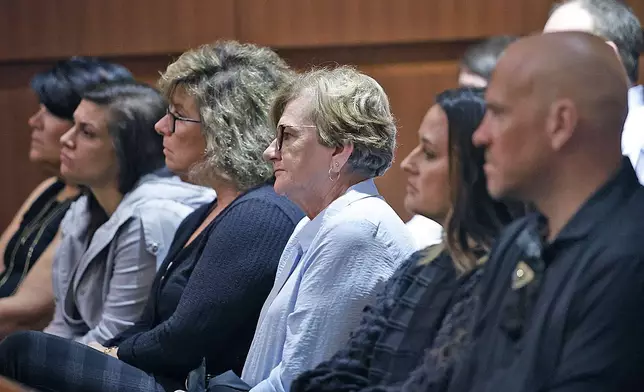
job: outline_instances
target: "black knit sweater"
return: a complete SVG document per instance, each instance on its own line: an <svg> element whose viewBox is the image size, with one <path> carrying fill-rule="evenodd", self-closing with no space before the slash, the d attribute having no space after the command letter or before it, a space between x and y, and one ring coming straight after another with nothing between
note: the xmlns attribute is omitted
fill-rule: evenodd
<svg viewBox="0 0 644 392"><path fill-rule="evenodd" d="M463 304L468 302L472 294L472 289L478 279L478 273L471 273L458 277L450 258L444 251L430 263L423 263L426 251L419 251L407 260L391 279L374 307L365 309L363 321L352 335L346 348L312 370L304 373L292 384L291 392L318 391L408 391L426 389L448 379L451 372L451 358L433 355L448 347L461 351L463 342L456 340L462 326L468 322L469 309L463 310Z"/></svg>
<svg viewBox="0 0 644 392"><path fill-rule="evenodd" d="M205 356L207 360L209 373L218 374L231 369L241 372L262 305L273 284L277 266L284 247L296 225L303 216L302 212L286 199L277 195L269 184L244 193L224 209L194 241L185 248L185 243L204 220L216 202L199 208L185 219L178 229L167 257L157 274L147 306L139 322L107 344L118 345L118 358L152 375L168 389L182 385L189 371L198 367Z"/></svg>

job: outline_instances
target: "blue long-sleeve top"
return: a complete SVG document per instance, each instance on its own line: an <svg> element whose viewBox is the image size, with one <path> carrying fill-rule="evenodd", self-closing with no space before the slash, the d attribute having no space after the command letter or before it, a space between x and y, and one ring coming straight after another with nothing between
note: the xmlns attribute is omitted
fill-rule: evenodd
<svg viewBox="0 0 644 392"><path fill-rule="evenodd" d="M375 302L375 295L399 266L415 249L413 239L402 221L379 194L373 180L367 180L352 187L312 220L305 217L295 230L283 253L274 286L265 303L241 378L253 388L251 392L284 392L289 390L292 379L327 359L347 342L351 330L359 324L363 307Z"/></svg>

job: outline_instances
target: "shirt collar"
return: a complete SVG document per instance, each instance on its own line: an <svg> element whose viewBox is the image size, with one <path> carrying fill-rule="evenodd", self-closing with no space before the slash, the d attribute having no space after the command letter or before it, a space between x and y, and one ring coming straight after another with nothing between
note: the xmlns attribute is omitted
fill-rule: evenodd
<svg viewBox="0 0 644 392"><path fill-rule="evenodd" d="M324 221L335 215L346 207L359 200L369 197L381 197L373 179L368 179L349 188L345 193L335 200L315 217L312 221L307 217L303 218L301 223L303 226L299 232L294 236L304 251L306 251L322 226Z"/></svg>
<svg viewBox="0 0 644 392"><path fill-rule="evenodd" d="M644 86L638 85L630 88L628 92L628 102L629 110L635 109L635 108L644 106Z"/></svg>
<svg viewBox="0 0 644 392"><path fill-rule="evenodd" d="M578 239L585 237L611 212L619 208L640 186L636 175L628 158L624 157L620 168L614 176L588 199L568 222L556 238L554 242L559 242Z"/></svg>

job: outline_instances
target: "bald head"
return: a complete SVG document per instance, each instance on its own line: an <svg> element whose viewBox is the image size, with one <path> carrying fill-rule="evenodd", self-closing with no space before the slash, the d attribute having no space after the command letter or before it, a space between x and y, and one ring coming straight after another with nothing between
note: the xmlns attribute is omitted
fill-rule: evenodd
<svg viewBox="0 0 644 392"><path fill-rule="evenodd" d="M551 187L560 180L564 183L586 171L602 172L603 168L610 168L621 162L621 133L627 112L628 79L625 70L608 45L595 36L580 32L556 32L522 38L508 47L498 63L486 92L487 113L483 122L474 135L474 144L485 148L488 189L494 197L508 197L531 201L535 195ZM562 180L563 172L575 174Z"/></svg>
<svg viewBox="0 0 644 392"><path fill-rule="evenodd" d="M603 131L612 130L620 133L627 113L627 98L629 83L625 70L611 48L601 39L591 34L580 32L554 32L524 38L509 47L498 65L497 83L508 83L510 87L531 96L544 109L559 100L568 100L574 104L577 126L584 130L596 128Z"/></svg>

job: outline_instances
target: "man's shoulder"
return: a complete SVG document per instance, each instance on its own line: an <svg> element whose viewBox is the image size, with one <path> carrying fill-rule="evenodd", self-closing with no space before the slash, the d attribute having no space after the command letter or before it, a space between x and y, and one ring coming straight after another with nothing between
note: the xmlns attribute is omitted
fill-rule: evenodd
<svg viewBox="0 0 644 392"><path fill-rule="evenodd" d="M488 264L498 262L502 259L504 255L515 243L520 234L530 225L536 225L538 214L530 214L512 222L503 229L499 235L488 257Z"/></svg>
<svg viewBox="0 0 644 392"><path fill-rule="evenodd" d="M644 256L644 187L640 186L633 194L629 200L610 214L608 218L599 224L598 232L589 242L604 249L609 248L613 249L613 253L620 256L625 255L637 255Z"/></svg>
<svg viewBox="0 0 644 392"><path fill-rule="evenodd" d="M491 250L484 267L484 276L480 284L482 287L482 291L487 296L499 290L504 291L506 287L498 282L505 281L514 270L518 261L524 256L524 252L517 243L519 237L523 235L528 227L535 225L538 217L535 213L515 220L503 229Z"/></svg>

